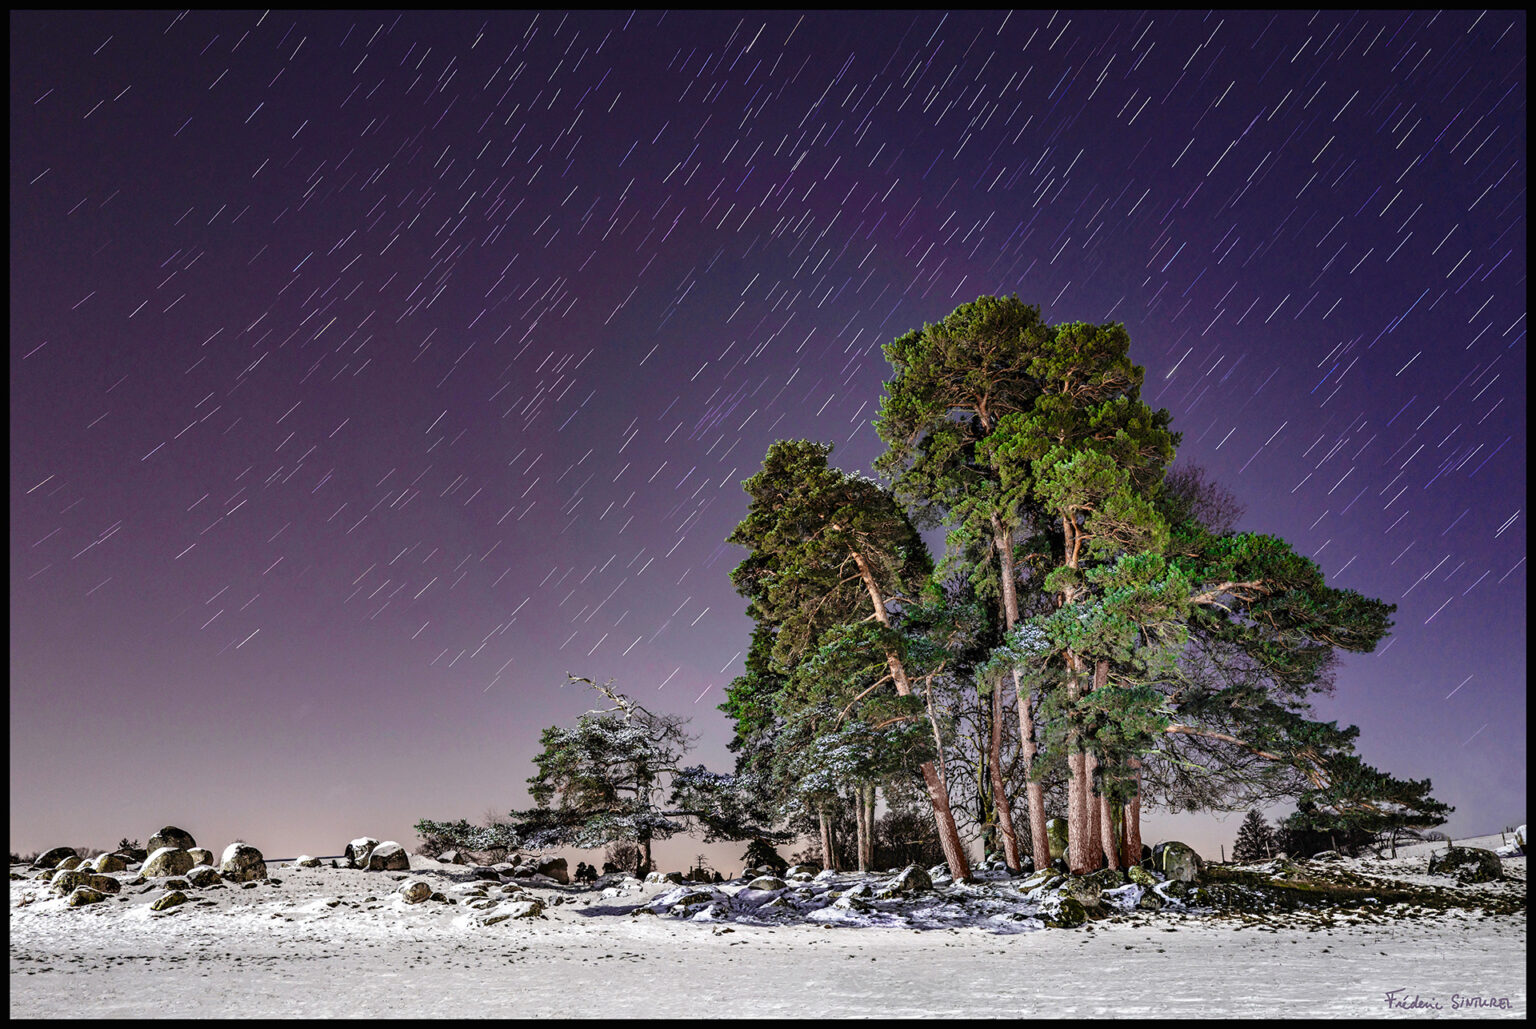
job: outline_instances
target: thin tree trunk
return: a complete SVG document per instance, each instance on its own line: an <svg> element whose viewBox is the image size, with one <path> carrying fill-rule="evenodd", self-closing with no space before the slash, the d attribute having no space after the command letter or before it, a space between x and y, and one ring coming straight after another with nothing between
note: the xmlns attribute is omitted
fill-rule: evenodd
<svg viewBox="0 0 1536 1029"><path fill-rule="evenodd" d="M1042 785L1031 775L1037 751L1033 726L1031 691L1023 687L1018 670L1012 672L1019 717L1022 755L1026 777L1026 804L1034 863L1037 870L1050 864L1049 848L1045 830L1046 818ZM992 518L995 545L999 555L1001 588L1006 630L1012 631L1019 617L1011 534L1006 531L1000 517L994 514ZM1008 806L1005 793L1002 807ZM1014 845L1017 850L1016 835Z"/></svg>
<svg viewBox="0 0 1536 1029"><path fill-rule="evenodd" d="M653 868L651 846L651 841L649 837L644 837L639 841L641 860L641 867L638 871L637 877L643 879L648 875Z"/></svg>
<svg viewBox="0 0 1536 1029"><path fill-rule="evenodd" d="M824 806L818 810L822 851L823 851L823 869L835 869L835 858L832 846L831 824Z"/></svg>
<svg viewBox="0 0 1536 1029"><path fill-rule="evenodd" d="M957 881L968 881L970 877L969 867L949 803L947 787L932 761L922 764L921 769L934 811L936 826L952 878ZM866 559L855 549L851 554L860 572L873 606L876 618L883 625L889 626L890 620L883 596ZM910 696L912 692L909 679L899 655L893 650L887 653L887 663L899 696Z"/></svg>
<svg viewBox="0 0 1536 1029"><path fill-rule="evenodd" d="M1125 813L1127 868L1141 863L1142 843L1139 824L1140 804L1141 764L1138 758L1129 759L1129 764L1133 771L1133 787L1136 791L1126 805Z"/></svg>
<svg viewBox="0 0 1536 1029"><path fill-rule="evenodd" d="M864 788L866 801L864 810L865 824L863 866L866 870L873 868L875 826L876 788L874 784L867 784Z"/></svg>
<svg viewBox="0 0 1536 1029"><path fill-rule="evenodd" d="M1001 757L1003 724L1002 711L1002 690L1000 682L992 690L990 749L988 757L992 782L993 802L997 815L1005 861L1010 872L1017 874L1020 870L1020 854L1002 769Z"/></svg>
<svg viewBox="0 0 1536 1029"><path fill-rule="evenodd" d="M1094 789L1095 775L1098 765L1097 756L1091 752L1087 752L1085 762L1085 790L1087 801L1087 823L1088 831L1087 850L1088 860L1092 870L1096 870L1100 866L1103 838L1100 810L1102 795Z"/></svg>
<svg viewBox="0 0 1536 1029"><path fill-rule="evenodd" d="M865 839L864 798L862 785L855 785L855 825L856 847L856 866L858 871L863 872L868 871L865 861Z"/></svg>

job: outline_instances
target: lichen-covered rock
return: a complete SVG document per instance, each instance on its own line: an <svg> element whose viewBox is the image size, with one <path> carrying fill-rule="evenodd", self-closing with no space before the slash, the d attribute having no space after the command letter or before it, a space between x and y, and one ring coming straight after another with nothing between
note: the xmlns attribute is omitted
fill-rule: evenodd
<svg viewBox="0 0 1536 1029"><path fill-rule="evenodd" d="M1156 911L1161 910L1164 905L1163 899L1155 890L1147 889L1140 898L1137 904L1138 909L1146 911Z"/></svg>
<svg viewBox="0 0 1536 1029"><path fill-rule="evenodd" d="M787 888L785 881L774 876L764 875L756 878L747 884L747 889L763 891L772 891Z"/></svg>
<svg viewBox="0 0 1536 1029"><path fill-rule="evenodd" d="M67 899L68 906L75 907L98 903L105 900L105 894L88 886L79 886L72 891Z"/></svg>
<svg viewBox="0 0 1536 1029"><path fill-rule="evenodd" d="M1432 855L1429 862L1429 873L1454 876L1462 884L1473 884L1498 881L1504 877L1499 857L1491 851L1479 848L1461 847L1450 847L1443 856L1437 858Z"/></svg>
<svg viewBox="0 0 1536 1029"><path fill-rule="evenodd" d="M121 853L107 853L98 856L91 864L91 868L95 871L102 874L127 871L127 862Z"/></svg>
<svg viewBox="0 0 1536 1029"><path fill-rule="evenodd" d="M50 887L53 891L61 895L67 894L77 888L89 885L91 873L72 869L59 869L53 873L49 881Z"/></svg>
<svg viewBox="0 0 1536 1029"><path fill-rule="evenodd" d="M784 878L804 878L808 879L813 878L820 871L820 867L814 864L802 863L789 866L784 873Z"/></svg>
<svg viewBox="0 0 1536 1029"><path fill-rule="evenodd" d="M1058 895L1045 905L1041 912L1046 925L1053 928L1073 928L1081 925L1087 921L1087 912L1080 902L1070 897Z"/></svg>
<svg viewBox="0 0 1536 1029"><path fill-rule="evenodd" d="M373 848L367 859L367 868L371 871L393 871L406 870L410 868L408 853L400 844L392 841L384 841Z"/></svg>
<svg viewBox="0 0 1536 1029"><path fill-rule="evenodd" d="M89 862L79 857L73 855L64 857L54 867L59 870L72 870L79 869L84 865L88 866Z"/></svg>
<svg viewBox="0 0 1536 1029"><path fill-rule="evenodd" d="M568 885L570 881L567 860L562 857L547 857L534 860L534 865L536 874L547 876L562 884Z"/></svg>
<svg viewBox="0 0 1536 1029"><path fill-rule="evenodd" d="M38 869L56 869L62 860L68 857L74 857L78 859L78 855L73 847L55 847L39 855L32 863L32 867Z"/></svg>
<svg viewBox="0 0 1536 1029"><path fill-rule="evenodd" d="M217 884L223 880L220 873L209 864L199 864L187 872L186 878L191 885L200 888L206 888Z"/></svg>
<svg viewBox="0 0 1536 1029"><path fill-rule="evenodd" d="M1054 860L1065 857L1068 845L1068 826L1066 820L1061 818L1048 819L1046 826L1046 834L1050 857Z"/></svg>
<svg viewBox="0 0 1536 1029"><path fill-rule="evenodd" d="M407 903L412 904L422 903L431 897L432 891L430 884L423 880L418 879L406 881L399 887L398 892Z"/></svg>
<svg viewBox="0 0 1536 1029"><path fill-rule="evenodd" d="M148 877L173 876L185 875L196 864L187 850L168 846L163 846L151 851L141 870L141 874Z"/></svg>
<svg viewBox="0 0 1536 1029"><path fill-rule="evenodd" d="M926 871L915 865L910 865L900 871L895 878L885 885L876 895L882 899L898 896L908 896L933 890L932 880Z"/></svg>
<svg viewBox="0 0 1536 1029"><path fill-rule="evenodd" d="M164 827L150 837L145 847L151 855L158 849L166 847L182 850L189 850L197 846L196 842L192 835L177 827L168 825Z"/></svg>
<svg viewBox="0 0 1536 1029"><path fill-rule="evenodd" d="M1125 871L1129 881L1145 888L1149 889L1156 885L1158 880L1151 872L1139 865L1135 865Z"/></svg>
<svg viewBox="0 0 1536 1029"><path fill-rule="evenodd" d="M1198 878L1203 862L1192 848L1178 841L1169 841L1157 845L1153 850L1154 869L1160 872L1169 879L1187 882L1195 882Z"/></svg>
<svg viewBox="0 0 1536 1029"><path fill-rule="evenodd" d="M1068 878L1057 887L1057 892L1061 897L1075 900L1084 908L1095 908L1099 906L1101 893L1100 885L1089 876L1073 876Z"/></svg>
<svg viewBox="0 0 1536 1029"><path fill-rule="evenodd" d="M378 846L379 840L367 837L361 837L351 841L346 847L344 853L347 868L367 868L370 854L373 849Z"/></svg>
<svg viewBox="0 0 1536 1029"><path fill-rule="evenodd" d="M515 901L501 910L511 918L533 918L543 915L544 907L542 902L534 897L524 900Z"/></svg>
<svg viewBox="0 0 1536 1029"><path fill-rule="evenodd" d="M1191 907L1201 907L1210 906L1211 898L1204 888L1192 881L1177 879L1171 879L1159 887L1157 892L1161 893L1166 899L1171 899Z"/></svg>
<svg viewBox="0 0 1536 1029"><path fill-rule="evenodd" d="M1120 870L1107 868L1103 868L1086 875L1084 878L1094 883L1102 891L1112 890L1124 885L1127 880L1125 874Z"/></svg>
<svg viewBox="0 0 1536 1029"><path fill-rule="evenodd" d="M1017 888L1026 893L1042 888L1049 889L1064 879L1063 875L1055 869L1047 868L1035 872L1023 879Z"/></svg>
<svg viewBox="0 0 1536 1029"><path fill-rule="evenodd" d="M647 883L665 883L681 885L687 882L687 881L680 872L673 871L665 872L653 871L648 873L644 881Z"/></svg>
<svg viewBox="0 0 1536 1029"><path fill-rule="evenodd" d="M97 873L87 873L88 877L87 886L103 894L112 895L118 894L122 887L119 880L109 875Z"/></svg>
<svg viewBox="0 0 1536 1029"><path fill-rule="evenodd" d="M251 844L238 840L231 843L225 848L220 861L219 872L224 879L233 882L246 882L268 878L266 866L261 852Z"/></svg>
<svg viewBox="0 0 1536 1029"><path fill-rule="evenodd" d="M212 851L208 849L199 847L186 848L188 852L193 858L197 865L205 865L212 866L214 863L214 856Z"/></svg>
<svg viewBox="0 0 1536 1029"><path fill-rule="evenodd" d="M150 905L152 911L164 911L185 903L190 899L186 895L178 890L173 890L164 894Z"/></svg>

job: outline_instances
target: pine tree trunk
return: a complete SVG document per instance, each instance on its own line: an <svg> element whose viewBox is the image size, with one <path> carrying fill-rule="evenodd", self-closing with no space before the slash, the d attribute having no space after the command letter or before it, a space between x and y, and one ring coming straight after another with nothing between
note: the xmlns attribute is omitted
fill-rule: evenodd
<svg viewBox="0 0 1536 1029"><path fill-rule="evenodd" d="M1096 755L1089 751L1085 760L1085 787L1087 799L1087 824L1089 831L1087 843L1088 860L1093 871L1100 867L1103 839L1101 812L1101 794L1094 788L1095 774L1098 764Z"/></svg>
<svg viewBox="0 0 1536 1029"><path fill-rule="evenodd" d="M931 761L920 766L934 811L936 826L952 878L956 881L968 881L970 877L968 864L950 806L946 785ZM871 600L876 618L882 625L889 626L890 621L883 595L866 559L855 549L851 554L859 570ZM912 693L909 679L899 655L893 650L887 653L887 663L899 695L909 697Z"/></svg>
<svg viewBox="0 0 1536 1029"><path fill-rule="evenodd" d="M990 748L988 757L992 782L993 802L997 815L1004 859L1010 872L1018 873L1020 869L1020 854L1001 764L1002 734L1003 727L1001 685L997 684L992 691Z"/></svg>
<svg viewBox="0 0 1536 1029"><path fill-rule="evenodd" d="M1118 843L1113 808L1109 797L1101 790L1099 804L1103 853L1109 869L1118 870L1120 866L1118 855Z"/></svg>
<svg viewBox="0 0 1536 1029"><path fill-rule="evenodd" d="M864 814L865 799L863 785L855 785L855 822L856 844L856 861L858 871L863 872L869 871L866 861L866 824Z"/></svg>
<svg viewBox="0 0 1536 1029"><path fill-rule="evenodd" d="M820 808L818 813L824 869L835 869L835 858L832 844L831 825L825 808Z"/></svg>
<svg viewBox="0 0 1536 1029"><path fill-rule="evenodd" d="M1037 869L1048 867L1050 860L1048 843L1045 830L1046 819L1042 786L1031 775L1037 750L1034 734L1030 691L1024 688L1016 668L1012 674L1018 710L1021 738L1021 750L1026 778L1026 804L1034 863ZM995 545L999 555L1001 587L1006 629L1012 631L1019 617L1011 534L1005 530L1000 517L994 514L992 518ZM1013 843L1017 851L1017 837Z"/></svg>
<svg viewBox="0 0 1536 1029"><path fill-rule="evenodd" d="M865 830L864 837L865 851L862 857L862 868L873 869L875 823L876 787L872 784L868 784L864 787L865 793Z"/></svg>
<svg viewBox="0 0 1536 1029"><path fill-rule="evenodd" d="M641 867L637 873L637 877L643 879L653 870L651 839L647 836L639 840Z"/></svg>
<svg viewBox="0 0 1536 1029"><path fill-rule="evenodd" d="M1133 787L1136 791L1125 807L1126 853L1126 868L1140 864L1142 844L1139 822L1140 804L1141 763L1137 757L1129 759L1129 764L1133 770Z"/></svg>

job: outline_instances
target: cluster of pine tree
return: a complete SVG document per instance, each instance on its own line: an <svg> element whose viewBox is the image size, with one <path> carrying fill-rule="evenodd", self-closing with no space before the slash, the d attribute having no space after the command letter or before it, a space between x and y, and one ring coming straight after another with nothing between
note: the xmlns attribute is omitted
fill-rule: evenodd
<svg viewBox="0 0 1536 1029"><path fill-rule="evenodd" d="M1273 536L1232 531L1236 503L1195 470L1170 470L1179 440L1167 413L1140 400L1143 371L1128 358L1129 339L1122 325L1051 324L1015 297L983 297L885 347L892 369L875 425L888 450L875 462L888 486L831 465L831 445L803 440L775 441L747 488L750 511L728 539L750 551L731 577L756 623L745 673L731 684L723 709L736 723L737 778L780 822L816 830L828 855L839 811L852 810L859 867L867 867L878 790L893 805L924 799L953 876L968 877L965 837L979 831L1012 869L1049 864L1046 817L1064 814L1068 824L1067 866L1075 873L1139 862L1142 803L1194 810L1297 797L1318 821L1368 826L1404 819L1433 825L1448 809L1429 798L1429 781L1399 781L1366 765L1352 752L1357 729L1311 719L1309 697L1330 687L1335 652L1371 652L1389 629L1393 606L1326 584L1318 567ZM947 551L936 568L918 529L945 527Z"/></svg>
<svg viewBox="0 0 1536 1029"><path fill-rule="evenodd" d="M875 860L936 845L956 880L970 878L966 843L977 836L1014 871L1051 864L1046 818L1066 816L1068 869L1075 874L1141 862L1141 807L1224 810L1296 798L1296 832L1378 832L1391 825L1437 825L1449 809L1429 797L1429 781L1400 781L1363 763L1352 751L1357 729L1311 719L1310 697L1330 689L1336 651L1368 653L1387 635L1393 606L1326 583L1319 568L1276 537L1232 530L1241 508L1196 469L1171 467L1179 440L1167 411L1148 407L1122 324L1049 324L1016 297L983 297L884 347L892 369L874 426L888 448L874 464L885 483L832 466L830 443L780 439L745 485L749 510L727 539L749 553L730 575L755 624L743 672L729 686L721 709L734 721L734 775L682 764L689 742L680 719L655 715L610 687L574 677L607 695L613 707L546 730L529 789L537 806L489 827L421 821L417 830L470 848L635 845L641 874L652 867L651 842L697 827L710 840L749 840L748 866L776 857L774 844L809 835L829 866L878 867ZM946 552L936 566L919 529L945 528Z"/></svg>

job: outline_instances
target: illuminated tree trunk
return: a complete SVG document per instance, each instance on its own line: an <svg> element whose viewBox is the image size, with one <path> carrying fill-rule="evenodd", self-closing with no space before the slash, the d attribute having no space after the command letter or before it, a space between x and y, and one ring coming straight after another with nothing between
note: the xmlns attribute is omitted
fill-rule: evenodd
<svg viewBox="0 0 1536 1029"><path fill-rule="evenodd" d="M1094 786L1095 773L1098 765L1096 755L1090 752L1086 755L1085 768L1085 785L1088 805L1087 824L1089 831L1087 844L1089 861L1095 868L1099 867L1099 857L1104 836L1100 811L1101 793L1095 791Z"/></svg>
<svg viewBox="0 0 1536 1029"><path fill-rule="evenodd" d="M1037 750L1035 739L1030 691L1021 684L1019 672L1015 668L1013 678L1019 717L1022 755L1026 777L1026 802L1034 864L1037 869L1048 867L1050 862L1048 842L1045 829L1046 818L1042 785L1031 775ZM1018 603L1015 579L1016 573L1011 536L1004 528L1000 518L994 514L992 521L995 542L1000 562L1000 577L1006 628L1011 632L1018 619ZM1009 810L1006 791L996 789L1000 797L1000 811ZM1011 810L1008 815L1008 825L1012 825ZM1013 847L1017 850L1016 834ZM1010 859L1010 868L1015 867Z"/></svg>
<svg viewBox="0 0 1536 1029"><path fill-rule="evenodd" d="M957 881L966 881L970 879L968 863L949 803L947 788L933 761L922 763L920 768L933 807L936 827L952 878ZM883 595L868 562L862 554L855 550L851 554L859 570L872 603L876 619L883 625L889 626L890 619ZM904 697L912 694L909 678L899 655L893 650L887 653L887 664L899 695Z"/></svg>
<svg viewBox="0 0 1536 1029"><path fill-rule="evenodd" d="M1132 757L1129 762L1134 773L1133 787L1136 791L1125 807L1126 846L1126 864L1128 868L1140 863L1142 844L1139 825L1141 768L1140 760Z"/></svg>
<svg viewBox="0 0 1536 1029"><path fill-rule="evenodd" d="M821 844L823 855L823 868L828 869L836 869L835 855L833 850L830 820L824 807L818 810L818 815L820 828Z"/></svg>
<svg viewBox="0 0 1536 1029"><path fill-rule="evenodd" d="M992 691L991 722L991 740L989 760L993 797L993 804L997 814L1004 859L1010 871L1016 873L1020 871L1020 854L1002 770L1001 756L1003 727L1001 685L997 684Z"/></svg>
<svg viewBox="0 0 1536 1029"><path fill-rule="evenodd" d="M1114 808L1108 796L1101 791L1099 799L1102 845L1107 867L1113 870L1118 870L1120 866L1119 854L1120 844L1114 813Z"/></svg>

